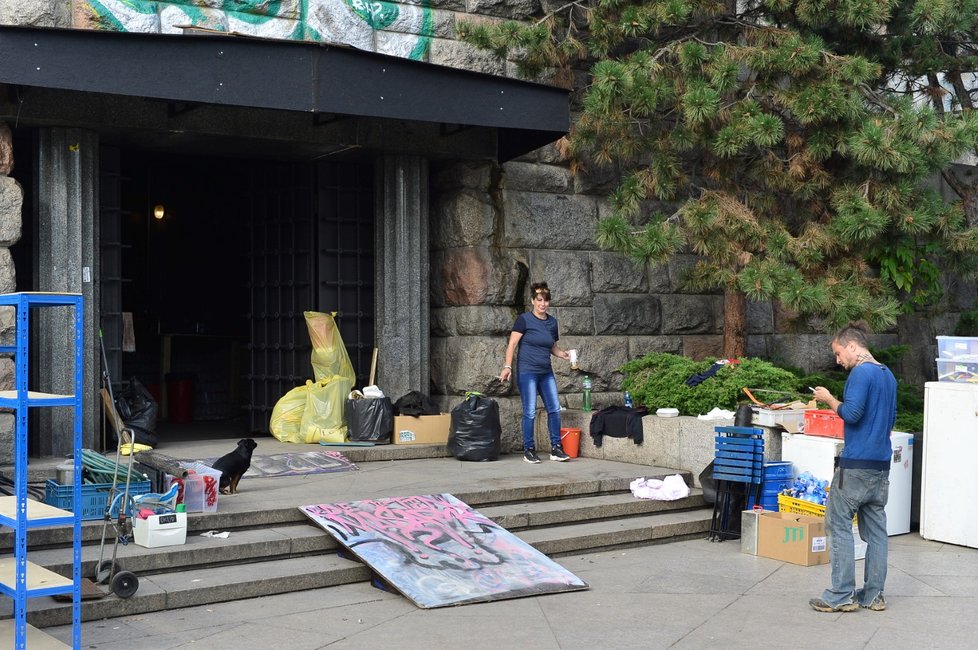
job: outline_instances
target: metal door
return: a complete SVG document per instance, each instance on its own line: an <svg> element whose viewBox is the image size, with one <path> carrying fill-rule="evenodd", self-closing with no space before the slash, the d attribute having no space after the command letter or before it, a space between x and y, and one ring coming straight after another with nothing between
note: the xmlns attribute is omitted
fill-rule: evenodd
<svg viewBox="0 0 978 650"><path fill-rule="evenodd" d="M358 376L358 384L362 384L368 371L373 341L373 243L372 178L369 165L349 163L284 164L256 165L249 187L250 269L249 407L251 431L266 432L274 404L288 391L312 378L311 348L303 314L305 310L337 311L340 330Z"/></svg>

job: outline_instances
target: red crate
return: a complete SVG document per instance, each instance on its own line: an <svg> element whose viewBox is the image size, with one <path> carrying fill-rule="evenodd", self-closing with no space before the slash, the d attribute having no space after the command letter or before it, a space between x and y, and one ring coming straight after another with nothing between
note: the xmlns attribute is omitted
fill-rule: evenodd
<svg viewBox="0 0 978 650"><path fill-rule="evenodd" d="M805 411L804 417L805 423L804 434L809 435L835 438L844 439L844 421L831 410L810 409Z"/></svg>

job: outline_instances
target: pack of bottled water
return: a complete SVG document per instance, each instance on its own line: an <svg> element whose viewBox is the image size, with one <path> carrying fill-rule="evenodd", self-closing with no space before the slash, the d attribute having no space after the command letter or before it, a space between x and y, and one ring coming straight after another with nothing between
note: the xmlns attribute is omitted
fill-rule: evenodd
<svg viewBox="0 0 978 650"><path fill-rule="evenodd" d="M794 498L821 505L825 505L829 482L817 478L807 471L801 473L794 480L790 487L785 489L784 493Z"/></svg>

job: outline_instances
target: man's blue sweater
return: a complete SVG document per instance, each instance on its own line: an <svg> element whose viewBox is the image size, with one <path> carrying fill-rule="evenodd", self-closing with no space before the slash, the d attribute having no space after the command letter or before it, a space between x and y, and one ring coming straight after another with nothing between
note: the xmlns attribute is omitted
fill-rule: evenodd
<svg viewBox="0 0 978 650"><path fill-rule="evenodd" d="M865 361L853 368L845 384L842 401L837 410L838 414L844 421L845 446L840 458L840 466L846 468L889 469L891 452L890 436L896 415L896 379L887 367Z"/></svg>

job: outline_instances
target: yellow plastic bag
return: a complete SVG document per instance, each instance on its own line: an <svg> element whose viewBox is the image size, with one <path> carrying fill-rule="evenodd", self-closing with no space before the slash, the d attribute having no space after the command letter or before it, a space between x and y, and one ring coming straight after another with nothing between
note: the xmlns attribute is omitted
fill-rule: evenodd
<svg viewBox="0 0 978 650"><path fill-rule="evenodd" d="M307 311L304 314L313 349L311 360L316 382L336 376L349 380L351 387L355 380L355 373L350 359L334 319L335 314Z"/></svg>
<svg viewBox="0 0 978 650"><path fill-rule="evenodd" d="M346 378L335 375L313 383L307 381L307 398L300 426L300 435L303 443L336 442L346 442L347 428L345 418L345 405L347 397L353 385L353 381Z"/></svg>
<svg viewBox="0 0 978 650"><path fill-rule="evenodd" d="M309 387L312 382L307 381L307 384L292 389L279 399L273 409L270 420L269 428L272 435L282 442L297 443L303 442L300 432L300 428L306 404Z"/></svg>

